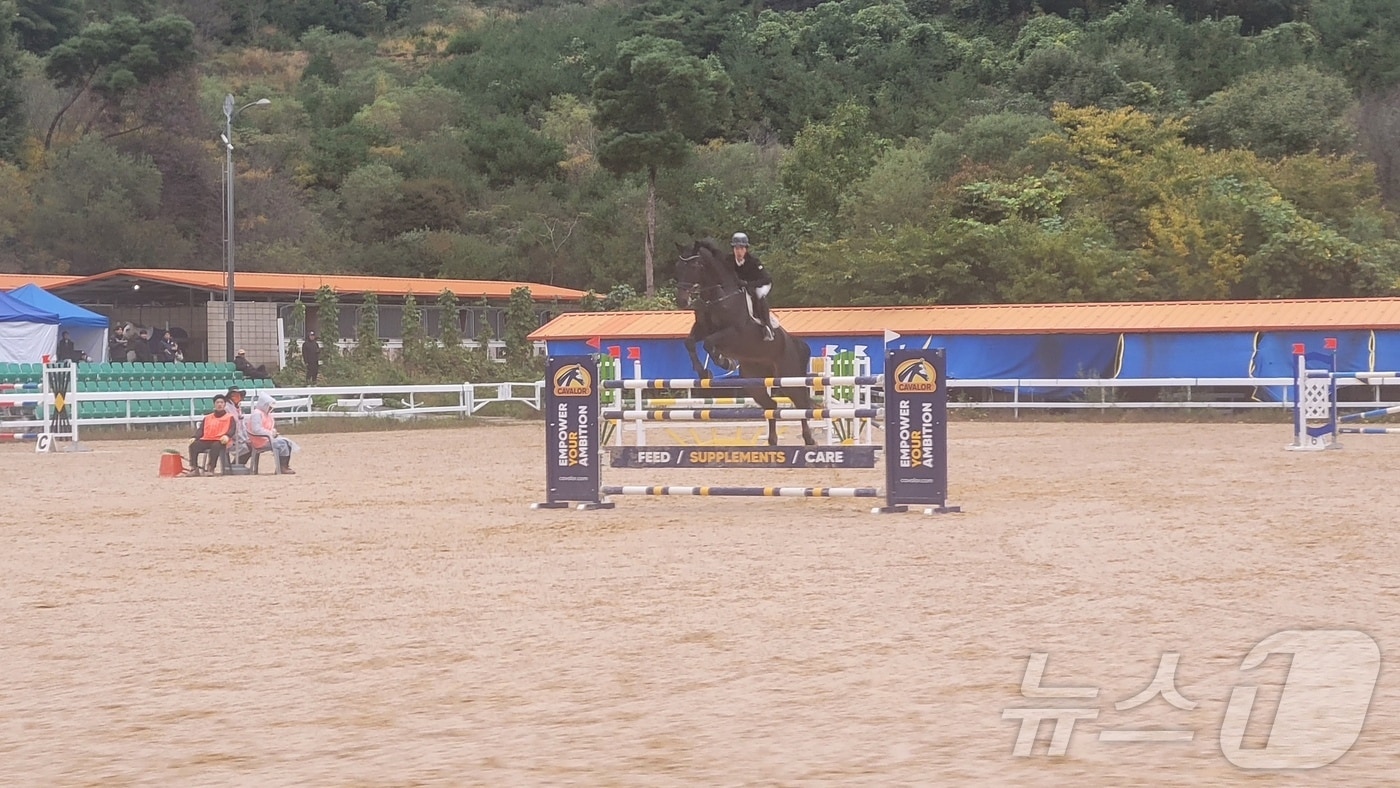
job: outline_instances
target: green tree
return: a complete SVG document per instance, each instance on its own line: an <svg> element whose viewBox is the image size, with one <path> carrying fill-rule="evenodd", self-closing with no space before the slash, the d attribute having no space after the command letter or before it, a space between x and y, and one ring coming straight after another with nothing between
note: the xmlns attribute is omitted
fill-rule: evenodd
<svg viewBox="0 0 1400 788"><path fill-rule="evenodd" d="M54 156L51 166L37 177L33 187L34 207L28 222L28 232L33 243L59 260L68 261L74 274L90 274L121 266L176 267L187 263L192 244L162 217L163 177L150 158L129 156L96 139L88 138Z"/></svg>
<svg viewBox="0 0 1400 788"><path fill-rule="evenodd" d="M1310 21L1319 33L1327 59L1357 87L1367 91L1387 89L1400 83L1400 10L1391 0L1314 0L1310 5Z"/></svg>
<svg viewBox="0 0 1400 788"><path fill-rule="evenodd" d="M107 111L113 111L124 97L136 89L180 69L195 61L194 26L188 19L177 15L165 15L146 22L139 21L135 16L119 16L109 23L101 22L88 25L78 34L54 48L48 56L45 68L46 74L55 85L70 91L68 99L55 114L45 135L44 148L48 149L63 117L78 100L91 92L99 97Z"/></svg>
<svg viewBox="0 0 1400 788"><path fill-rule="evenodd" d="M0 19L14 19L14 30L20 47L37 55L44 55L60 43L77 34L81 26L83 10L81 0L18 0L17 7L0 15Z"/></svg>
<svg viewBox="0 0 1400 788"><path fill-rule="evenodd" d="M538 327L538 321L535 310L535 303L528 286L512 288L505 315L505 338L507 361L521 367L535 356L533 345L528 339L528 335Z"/></svg>
<svg viewBox="0 0 1400 788"><path fill-rule="evenodd" d="M316 292L315 300L317 305L318 323L320 338L323 344L323 356L328 359L339 357L340 353L339 343L340 339L339 300L335 291L329 285L322 285Z"/></svg>
<svg viewBox="0 0 1400 788"><path fill-rule="evenodd" d="M427 344L427 340L422 321L422 313L414 296L410 293L405 299L402 312L402 358L406 369L412 369L421 364L424 359Z"/></svg>
<svg viewBox="0 0 1400 788"><path fill-rule="evenodd" d="M646 226L643 253L646 294L656 293L653 267L656 233L656 182L658 170L679 166L690 153L690 144L722 129L731 109L728 98L731 82L716 58L700 59L686 53L681 42L649 36L638 36L619 45L615 60L595 78L593 94L599 126L605 130L598 151L599 164L616 175L644 172L647 177Z"/></svg>
<svg viewBox="0 0 1400 788"><path fill-rule="evenodd" d="M465 133L464 138L467 147L479 163L479 167L486 175L489 185L495 187L507 186L520 181L544 181L558 176L560 163L565 159L565 150L561 144L535 131L519 118L502 117L480 121Z"/></svg>
<svg viewBox="0 0 1400 788"><path fill-rule="evenodd" d="M809 125L799 133L792 148L784 158L780 171L783 185L801 200L808 211L830 223L834 221L843 196L852 184L864 180L879 158L890 146L889 141L879 138L870 127L868 109L853 102L848 102L835 109L829 122Z"/></svg>
<svg viewBox="0 0 1400 788"><path fill-rule="evenodd" d="M455 352L460 354L462 346L462 338L460 326L460 309L457 297L453 291L445 288L440 292L436 302L440 312L440 339L445 349L450 353Z"/></svg>
<svg viewBox="0 0 1400 788"><path fill-rule="evenodd" d="M374 361L383 359L383 349L379 333L379 313L376 294L371 292L366 294L362 303L358 309L355 356L360 361Z"/></svg>
<svg viewBox="0 0 1400 788"><path fill-rule="evenodd" d="M1279 71L1265 71L1247 78L1208 99L1193 119L1189 139L1219 148L1246 147L1265 157L1277 157L1308 152L1339 153L1350 149L1354 142L1354 131L1348 119L1355 102L1344 81L1338 77L1321 73L1312 67L1301 66Z"/></svg>
<svg viewBox="0 0 1400 788"><path fill-rule="evenodd" d="M11 27L2 21L14 17L15 9L13 4L7 0L0 0L0 161L12 161L16 159L26 128L23 103L19 89L22 75Z"/></svg>

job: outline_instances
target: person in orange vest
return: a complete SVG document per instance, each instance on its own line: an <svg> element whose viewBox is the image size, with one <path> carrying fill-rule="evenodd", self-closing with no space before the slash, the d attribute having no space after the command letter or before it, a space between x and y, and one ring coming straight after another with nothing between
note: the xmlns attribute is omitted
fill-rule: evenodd
<svg viewBox="0 0 1400 788"><path fill-rule="evenodd" d="M233 416L227 411L225 397L219 394L213 400L213 411L204 417L200 429L189 445L190 476L201 476L198 458L200 454L208 452L208 462L205 472L212 475L219 455L232 440L234 425Z"/></svg>

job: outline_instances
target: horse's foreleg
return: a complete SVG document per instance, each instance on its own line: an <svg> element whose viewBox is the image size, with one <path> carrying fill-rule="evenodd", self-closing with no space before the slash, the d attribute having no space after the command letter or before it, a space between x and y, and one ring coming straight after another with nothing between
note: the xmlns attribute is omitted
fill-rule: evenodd
<svg viewBox="0 0 1400 788"><path fill-rule="evenodd" d="M699 379L706 379L710 377L710 372L705 369L699 358L697 351L698 338L693 329L684 340L684 344L690 358L693 369Z"/></svg>
<svg viewBox="0 0 1400 788"><path fill-rule="evenodd" d="M804 410L811 409L813 405L810 390L805 388L799 389L785 389L780 392L792 400L795 408ZM805 445L816 445L816 441L812 433L807 419L803 419L801 423L802 434Z"/></svg>
<svg viewBox="0 0 1400 788"><path fill-rule="evenodd" d="M732 328L725 328L704 337L702 343L707 353L719 364L725 369L732 372L738 367L738 363L734 360L724 356L720 348L726 343L732 341L738 333Z"/></svg>
<svg viewBox="0 0 1400 788"><path fill-rule="evenodd" d="M753 388L745 392L765 410L775 409L778 407L777 402L771 395L767 388ZM778 445L777 419L768 419L769 428L768 445L773 446Z"/></svg>

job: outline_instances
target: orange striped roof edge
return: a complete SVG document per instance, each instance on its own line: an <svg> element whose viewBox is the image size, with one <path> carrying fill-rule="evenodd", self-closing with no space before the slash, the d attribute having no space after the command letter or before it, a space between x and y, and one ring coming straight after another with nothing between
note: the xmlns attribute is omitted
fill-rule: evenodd
<svg viewBox="0 0 1400 788"><path fill-rule="evenodd" d="M1142 333L1400 329L1400 297L1341 299L1248 301L1099 303L994 305L956 305L773 309L785 329L800 336L881 336L885 330L910 334ZM594 337L671 338L686 336L693 322L692 313L681 311L658 312L574 312L562 314L530 335L531 340L589 339Z"/></svg>
<svg viewBox="0 0 1400 788"><path fill-rule="evenodd" d="M550 285L523 282L363 276L357 275L235 272L235 287L240 292L299 293L314 294L322 285L329 286L339 294L372 293L383 296L435 297L445 289L451 290L460 297L508 298L512 289L528 285L534 300L558 299L563 302L577 302L586 294L582 291ZM225 272L171 269L128 269L113 270L80 279L83 283L124 276L215 291L222 290L226 283Z"/></svg>
<svg viewBox="0 0 1400 788"><path fill-rule="evenodd" d="M19 274L0 273L0 292L10 291L29 284L34 284L41 288L46 289L50 287L81 279L83 277L60 275Z"/></svg>

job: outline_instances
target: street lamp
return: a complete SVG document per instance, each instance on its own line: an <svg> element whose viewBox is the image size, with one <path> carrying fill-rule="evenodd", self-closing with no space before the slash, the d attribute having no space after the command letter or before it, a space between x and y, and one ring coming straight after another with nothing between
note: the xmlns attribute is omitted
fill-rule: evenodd
<svg viewBox="0 0 1400 788"><path fill-rule="evenodd" d="M225 241L226 275L226 355L229 362L234 361L234 301L235 293L234 278L235 274L234 255L234 175L232 135L232 124L235 117L244 110L254 106L265 106L271 103L269 99L264 98L236 108L234 97L229 93L225 98L223 108L226 120L226 127L221 139L226 151L225 186Z"/></svg>

